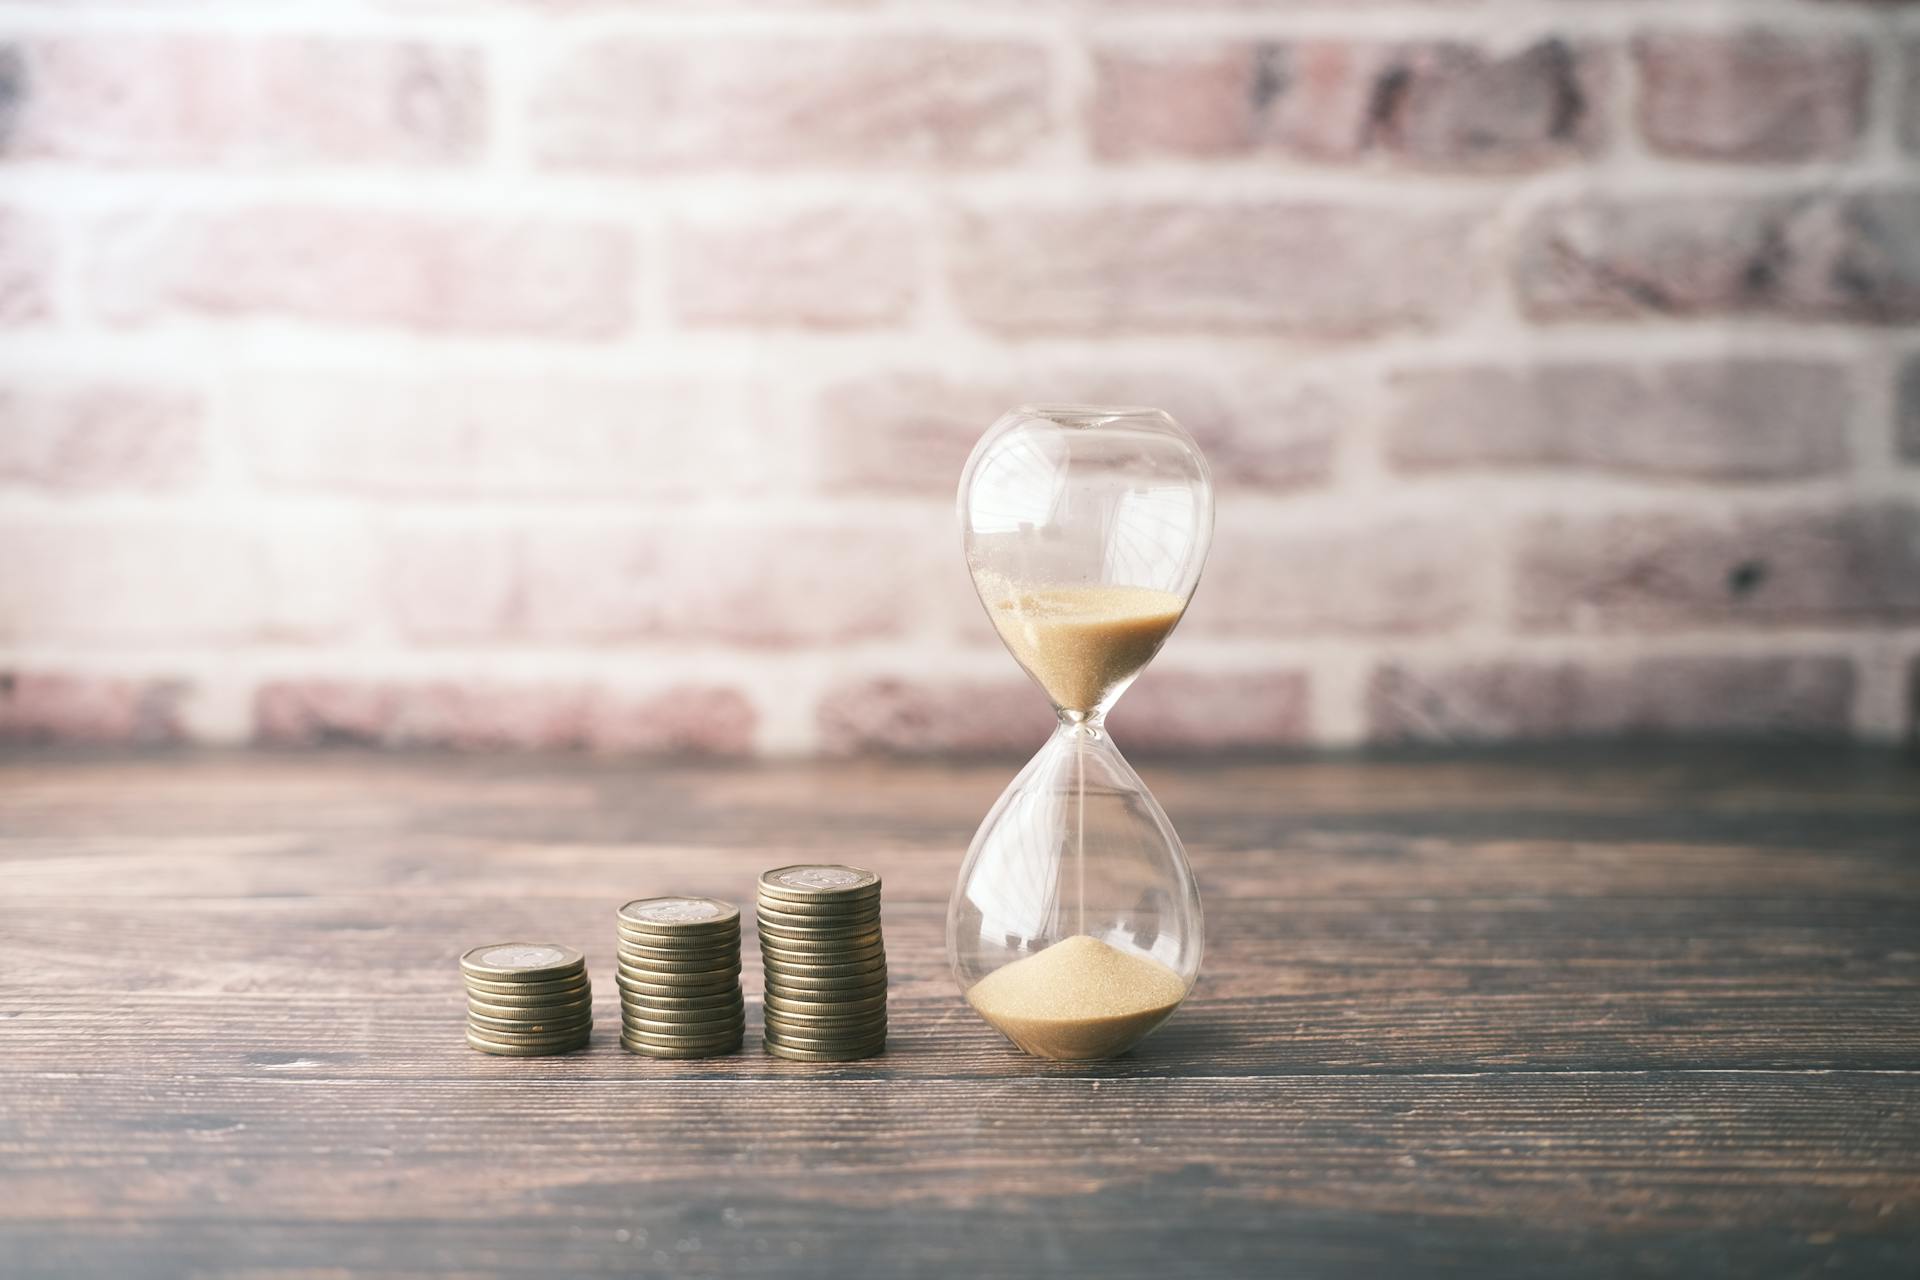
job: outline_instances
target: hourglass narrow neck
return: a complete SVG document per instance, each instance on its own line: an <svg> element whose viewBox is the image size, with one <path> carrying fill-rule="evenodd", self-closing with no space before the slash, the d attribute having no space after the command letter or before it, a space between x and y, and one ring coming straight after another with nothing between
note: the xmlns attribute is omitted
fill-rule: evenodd
<svg viewBox="0 0 1920 1280"><path fill-rule="evenodd" d="M1056 708L1058 721L1056 732L1074 735L1084 734L1094 738L1105 737L1104 723L1106 708L1102 707L1090 711Z"/></svg>

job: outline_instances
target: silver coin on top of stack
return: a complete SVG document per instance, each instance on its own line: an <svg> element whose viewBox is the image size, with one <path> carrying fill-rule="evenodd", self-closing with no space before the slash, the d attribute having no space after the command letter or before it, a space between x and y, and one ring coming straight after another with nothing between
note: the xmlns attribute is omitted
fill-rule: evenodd
<svg viewBox="0 0 1920 1280"><path fill-rule="evenodd" d="M847 1061L877 1055L885 1046L887 971L881 925L881 879L872 872L839 865L798 865L771 870L760 876L757 917L765 980L765 1049L776 1056L803 1061Z"/></svg>
<svg viewBox="0 0 1920 1280"><path fill-rule="evenodd" d="M590 1039L592 994L583 954L571 948L551 943L502 942L474 948L463 955L460 962L468 998L467 1039L470 1046L482 1052L506 1056L542 1056L569 1052L584 1047Z"/></svg>
<svg viewBox="0 0 1920 1280"><path fill-rule="evenodd" d="M619 984L622 1009L622 1045L630 1051L657 1058L703 1058L738 1051L744 1039L744 1002L740 986L740 915L736 906L711 898L670 896L629 901L618 913Z"/></svg>

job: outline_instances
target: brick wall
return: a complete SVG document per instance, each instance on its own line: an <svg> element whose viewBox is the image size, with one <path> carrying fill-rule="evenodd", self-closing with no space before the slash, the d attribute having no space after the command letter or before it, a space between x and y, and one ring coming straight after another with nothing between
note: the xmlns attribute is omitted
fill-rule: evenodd
<svg viewBox="0 0 1920 1280"><path fill-rule="evenodd" d="M0 0L0 736L26 740L362 741L720 753L1030 748L1047 717L982 620L961 570L950 492L974 436L1019 399L1116 399L1167 406L1202 438L1222 483L1216 551L1190 619L1114 718L1132 748L1656 732L1905 735L1920 694L1920 5L1809 0L1024 0L120 0Z"/></svg>

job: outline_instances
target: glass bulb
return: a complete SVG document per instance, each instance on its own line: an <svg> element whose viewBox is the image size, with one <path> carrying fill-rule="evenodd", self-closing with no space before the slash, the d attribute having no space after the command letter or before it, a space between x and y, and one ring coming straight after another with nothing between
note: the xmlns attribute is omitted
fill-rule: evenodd
<svg viewBox="0 0 1920 1280"><path fill-rule="evenodd" d="M977 443L960 480L958 507L967 564L984 608L1005 645L1052 703L1060 721L1053 734L997 801L972 841L949 906L946 941L956 981L974 1009L1022 1049L1048 1059L1098 1059L1122 1053L1166 1020L1195 984L1203 950L1202 911L1185 853L1167 817L1105 731L1103 718L1176 627L1199 579L1213 528L1212 489L1206 463L1190 436L1169 415L1154 409L1027 405L1000 418Z"/></svg>

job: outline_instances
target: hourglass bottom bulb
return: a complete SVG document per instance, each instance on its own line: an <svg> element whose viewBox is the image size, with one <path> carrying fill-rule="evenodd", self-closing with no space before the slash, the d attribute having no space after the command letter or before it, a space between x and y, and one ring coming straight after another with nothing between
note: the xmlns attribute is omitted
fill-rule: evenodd
<svg viewBox="0 0 1920 1280"><path fill-rule="evenodd" d="M1179 975L1156 961L1124 951L1089 935L1075 935L989 973L965 993L975 1010L1022 1049L1038 1057L1060 1060L1102 1059L1122 1053L1166 1019L1183 1000L1188 987Z"/></svg>

